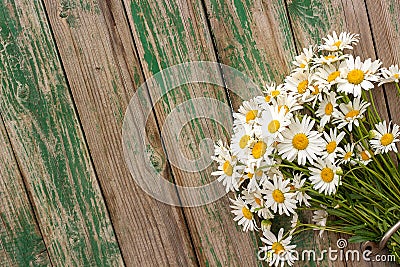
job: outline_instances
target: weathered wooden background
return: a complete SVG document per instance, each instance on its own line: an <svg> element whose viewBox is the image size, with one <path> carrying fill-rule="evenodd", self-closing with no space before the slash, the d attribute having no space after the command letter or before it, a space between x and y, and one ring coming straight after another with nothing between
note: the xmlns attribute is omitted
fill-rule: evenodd
<svg viewBox="0 0 400 267"><path fill-rule="evenodd" d="M0 0L0 74L1 78L0 125L0 266L11 266L260 266L256 259L257 239L253 234L243 232L233 223L227 196L212 204L195 208L181 208L165 205L151 198L134 183L124 161L121 140L121 129L125 110L136 89L148 78L166 67L187 61L204 60L224 63L245 73L260 86L272 80L281 81L289 72L289 63L301 48L315 42L333 30L360 33L362 40L354 51L363 57L381 58L386 66L400 62L400 0L168 0L109 0ZM180 87L157 103L147 125L149 149L153 163L164 176L183 185L208 183L213 165L200 173L186 173L168 164L158 129L174 106L192 98L205 95L229 103L223 88L199 84ZM196 144L205 137L221 138L224 131L206 120L199 119L194 127L186 127L181 134L183 145L177 146L189 157L197 157ZM393 88L388 87L374 91L381 115L400 123L400 105ZM330 235L321 241L315 234L307 234L298 243L299 247L323 249L329 244L335 244L339 235ZM385 266L377 263L337 262L300 262L296 266ZM232 106L237 107L241 101L233 97Z"/></svg>

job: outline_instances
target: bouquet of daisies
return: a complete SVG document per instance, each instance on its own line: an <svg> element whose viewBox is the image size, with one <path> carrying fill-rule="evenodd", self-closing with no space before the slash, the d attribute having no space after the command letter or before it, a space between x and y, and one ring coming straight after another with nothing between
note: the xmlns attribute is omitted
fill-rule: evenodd
<svg viewBox="0 0 400 267"><path fill-rule="evenodd" d="M244 102L234 117L233 133L229 145L219 141L215 146L214 160L218 163L218 170L212 173L230 191L235 192L231 207L234 219L246 231L259 231L264 246L260 248L268 253L266 259L270 266L287 263L293 265L295 245L291 244L292 237L306 229L320 230L321 237L324 230L350 234L352 242L379 241L387 230L400 221L400 171L397 162L400 158L396 145L399 141L400 127L395 123L380 120L372 95L373 89L385 83L394 83L400 95L399 81L400 71L397 65L382 69L380 60L363 60L348 53L359 40L359 35L342 32L339 36L334 32L323 39L323 45L306 47L293 61L294 69L282 84L266 85L265 94ZM389 250L399 259L400 234L396 232L388 243ZM297 212L311 209L314 213L312 223L301 223ZM277 217L283 217L283 221L291 221L290 227L272 227ZM274 233L270 229L279 229Z"/></svg>

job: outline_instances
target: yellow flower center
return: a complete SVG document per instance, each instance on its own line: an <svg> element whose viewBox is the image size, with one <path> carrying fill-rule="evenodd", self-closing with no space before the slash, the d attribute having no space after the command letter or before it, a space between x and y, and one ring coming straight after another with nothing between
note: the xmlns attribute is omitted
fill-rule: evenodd
<svg viewBox="0 0 400 267"><path fill-rule="evenodd" d="M275 133L279 130L280 126L280 122L277 120L273 120L269 123L268 127L268 131L271 133Z"/></svg>
<svg viewBox="0 0 400 267"><path fill-rule="evenodd" d="M332 182L332 181L334 178L334 173L332 169L325 167L327 168L323 168L321 172L321 178L324 182L328 183Z"/></svg>
<svg viewBox="0 0 400 267"><path fill-rule="evenodd" d="M229 161L225 161L223 165L223 169L224 173L228 176L232 176L233 170L233 168Z"/></svg>
<svg viewBox="0 0 400 267"><path fill-rule="evenodd" d="M258 141L254 146L252 150L253 157L256 159L258 159L262 157L265 154L267 147L266 143L262 141Z"/></svg>
<svg viewBox="0 0 400 267"><path fill-rule="evenodd" d="M398 79L400 76L398 73L397 73L392 76L396 79Z"/></svg>
<svg viewBox="0 0 400 267"><path fill-rule="evenodd" d="M248 122L255 119L257 117L258 111L259 110L251 110L247 112L246 117L246 122Z"/></svg>
<svg viewBox="0 0 400 267"><path fill-rule="evenodd" d="M325 107L325 115L332 115L333 111L333 104L329 102L328 102L326 106Z"/></svg>
<svg viewBox="0 0 400 267"><path fill-rule="evenodd" d="M285 250L282 244L278 242L274 242L272 245L272 248L271 248L274 253L278 255L282 253Z"/></svg>
<svg viewBox="0 0 400 267"><path fill-rule="evenodd" d="M340 73L340 71L335 71L331 73L328 75L327 81L329 82L329 83L333 81L338 77L339 77Z"/></svg>
<svg viewBox="0 0 400 267"><path fill-rule="evenodd" d="M362 151L361 153L361 157L363 161L367 161L371 158L370 157L366 151Z"/></svg>
<svg viewBox="0 0 400 267"><path fill-rule="evenodd" d="M285 109L285 116L289 111L289 107L286 105L279 105L278 108L278 112L280 112L282 107L283 108Z"/></svg>
<svg viewBox="0 0 400 267"><path fill-rule="evenodd" d="M313 90L312 95L317 95L321 92L320 91L318 86L314 86L314 92Z"/></svg>
<svg viewBox="0 0 400 267"><path fill-rule="evenodd" d="M381 138L381 140L380 140L382 145L384 146L388 146L389 145L394 141L394 137L392 133L388 133L384 134Z"/></svg>
<svg viewBox="0 0 400 267"><path fill-rule="evenodd" d="M253 219L253 215L251 211L246 207L242 207L242 211L243 215L246 219L251 220Z"/></svg>
<svg viewBox="0 0 400 267"><path fill-rule="evenodd" d="M352 110L350 111L345 115L345 119L353 118L359 115L360 113L360 111L358 110Z"/></svg>
<svg viewBox="0 0 400 267"><path fill-rule="evenodd" d="M247 173L248 178L251 179L253 178L254 174L252 173Z"/></svg>
<svg viewBox="0 0 400 267"><path fill-rule="evenodd" d="M261 199L260 199L256 197L255 199L254 199L256 203L260 206L261 206Z"/></svg>
<svg viewBox="0 0 400 267"><path fill-rule="evenodd" d="M271 93L272 97L277 97L280 93L281 92L277 90L273 90Z"/></svg>
<svg viewBox="0 0 400 267"><path fill-rule="evenodd" d="M271 100L271 96L269 95L268 95L266 97L265 95L265 100L268 104Z"/></svg>
<svg viewBox="0 0 400 267"><path fill-rule="evenodd" d="M295 135L292 141L293 147L299 150L304 150L308 147L309 143L309 141L306 135L302 133L300 133Z"/></svg>
<svg viewBox="0 0 400 267"><path fill-rule="evenodd" d="M250 141L250 137L249 135L245 135L243 136L242 136L239 142L239 146L242 150L243 149L247 146L249 139Z"/></svg>
<svg viewBox="0 0 400 267"><path fill-rule="evenodd" d="M347 77L348 82L352 84L357 85L361 83L364 79L364 72L362 70L358 69L353 69L355 70L351 70L348 74Z"/></svg>
<svg viewBox="0 0 400 267"><path fill-rule="evenodd" d="M257 172L256 170L256 176L262 176L263 175L263 171L262 170L258 170Z"/></svg>
<svg viewBox="0 0 400 267"><path fill-rule="evenodd" d="M337 143L334 141L332 141L326 145L326 149L329 154L333 153L337 147Z"/></svg>
<svg viewBox="0 0 400 267"><path fill-rule="evenodd" d="M297 89L297 90L299 94L303 94L305 93L308 86L308 80L303 80L305 81L302 81L298 84Z"/></svg>
<svg viewBox="0 0 400 267"><path fill-rule="evenodd" d="M341 44L342 44L342 41L339 40L337 41L332 45L334 46L338 47L336 48L339 49Z"/></svg>
<svg viewBox="0 0 400 267"><path fill-rule="evenodd" d="M301 68L305 68L306 65L302 63L298 66Z"/></svg>
<svg viewBox="0 0 400 267"><path fill-rule="evenodd" d="M344 160L349 160L352 155L352 152L351 151L347 152L344 156Z"/></svg>
<svg viewBox="0 0 400 267"><path fill-rule="evenodd" d="M330 55L323 57L327 60L331 59L335 59L337 57L334 55Z"/></svg>
<svg viewBox="0 0 400 267"><path fill-rule="evenodd" d="M284 203L285 199L284 195L281 190L277 189L276 189L272 192L272 196L275 202L280 203Z"/></svg>

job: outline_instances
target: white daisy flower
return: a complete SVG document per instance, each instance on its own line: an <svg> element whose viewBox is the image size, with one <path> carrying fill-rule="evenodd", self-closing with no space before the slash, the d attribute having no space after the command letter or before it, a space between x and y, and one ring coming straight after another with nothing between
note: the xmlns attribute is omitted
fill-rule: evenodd
<svg viewBox="0 0 400 267"><path fill-rule="evenodd" d="M345 49L353 49L353 47L352 46L357 44L359 40L359 34L353 34L345 32L341 32L338 37L335 31L333 31L332 35L328 35L327 38L323 38L324 44L319 47L319 50L332 51L342 51Z"/></svg>
<svg viewBox="0 0 400 267"><path fill-rule="evenodd" d="M377 85L380 86L385 83L390 83L392 82L399 83L400 75L400 70L398 66L399 65L393 65L388 68L389 69L383 68L381 69L381 73L383 77L380 79L380 83Z"/></svg>
<svg viewBox="0 0 400 267"><path fill-rule="evenodd" d="M265 161L270 162L271 160L269 156L271 155L274 150L274 148L272 145L268 145L269 141L268 138L258 138L254 140L253 144L251 144L250 149L251 147L250 153L247 164L253 168L258 168L260 167L262 162Z"/></svg>
<svg viewBox="0 0 400 267"><path fill-rule="evenodd" d="M239 197L236 200L230 199L233 204L234 205L230 206L233 210L231 212L236 215L234 219L234 221L238 221L238 225L242 225L243 227L243 231L247 232L249 230L251 231L258 230L255 220L254 215L250 210L247 205L242 199L243 198Z"/></svg>
<svg viewBox="0 0 400 267"><path fill-rule="evenodd" d="M282 177L277 177L275 174L273 178L273 184L269 181L265 181L264 186L264 190L262 191L265 196L264 197L266 201L265 204L268 208L271 208L274 213L279 212L279 215L282 215L284 213L288 216L290 216L290 213L295 213L294 209L297 209L296 205L297 201L294 197L295 197L295 193L289 193L290 189L288 185L290 181L288 180L283 180L282 182Z"/></svg>
<svg viewBox="0 0 400 267"><path fill-rule="evenodd" d="M303 52L300 54L301 55L295 56L295 61L291 62L297 67L295 71L300 71L300 72L308 69L309 67L309 65L314 55L313 50L313 46L309 46L309 48L303 48Z"/></svg>
<svg viewBox="0 0 400 267"><path fill-rule="evenodd" d="M332 54L324 55L320 55L320 57L314 59L315 67L317 67L321 65L326 66L324 65L330 66L337 62L339 62L347 58L347 55L344 55L336 53L330 53Z"/></svg>
<svg viewBox="0 0 400 267"><path fill-rule="evenodd" d="M395 124L391 127L391 123L390 121L388 126L386 122L386 120L375 125L376 130L375 131L375 137L371 140L370 141L371 147L375 150L375 154L387 153L390 151L394 151L396 154L398 151L396 144L399 140L398 138L400 134L399 128L400 129L399 125Z"/></svg>
<svg viewBox="0 0 400 267"><path fill-rule="evenodd" d="M296 97L299 97L305 102L310 94L311 94L311 90L312 88L310 87L311 83L311 78L309 72L296 72L286 77L285 82L285 86L289 93L290 93Z"/></svg>
<svg viewBox="0 0 400 267"><path fill-rule="evenodd" d="M328 136L328 133L324 132L325 145L325 149L322 154L322 159L327 159L331 162L334 163L337 157L337 153L343 152L343 150L339 145L340 143L343 139L346 134L343 130L338 136L337 132L337 128L331 128Z"/></svg>
<svg viewBox="0 0 400 267"><path fill-rule="evenodd" d="M245 169L245 173L246 172L240 179L241 180L240 184L245 181L248 180L247 189L249 192L260 189L259 188L259 185L257 177L254 172L254 168L250 169L249 167Z"/></svg>
<svg viewBox="0 0 400 267"><path fill-rule="evenodd" d="M352 144L348 143L350 144L345 145L343 150L339 152L339 153L338 157L342 160L340 160L340 164L349 163L353 165L357 162L354 161L355 156L354 153L355 144L351 143Z"/></svg>
<svg viewBox="0 0 400 267"><path fill-rule="evenodd" d="M297 260L295 256L296 254L294 250L296 247L296 245L290 245L292 237L291 235L284 239L283 238L284 234L284 230L285 229L281 228L278 233L277 238L271 231L267 230L263 232L263 237L261 237L262 242L263 242L267 245L261 248L261 250L265 251L269 257L266 259L269 264L269 266L273 266L278 267L279 265L283 267L286 262L291 267L296 259Z"/></svg>
<svg viewBox="0 0 400 267"><path fill-rule="evenodd" d="M349 131L352 131L353 124L358 127L359 127L359 122L358 120L363 118L365 112L370 104L370 103L364 101L360 98L355 98L353 102L350 101L348 104L342 103L339 105L340 113L339 111L337 117L334 121L334 123L338 123L338 128L340 129L346 126L348 127Z"/></svg>
<svg viewBox="0 0 400 267"><path fill-rule="evenodd" d="M283 137L281 133L290 123L290 119L286 115L286 110L283 108L279 109L277 105L273 106L269 106L267 111L262 113L261 118L258 120L260 135L265 138L269 139L269 145L276 141L283 140Z"/></svg>
<svg viewBox="0 0 400 267"><path fill-rule="evenodd" d="M293 117L293 112L302 110L303 108L302 103L301 105L295 96L286 94L287 95L283 95L281 98L273 99L272 101L272 105L278 107L278 112L282 109L286 110L285 111L285 116L289 118Z"/></svg>
<svg viewBox="0 0 400 267"><path fill-rule="evenodd" d="M373 89L375 85L371 82L376 82L380 79L376 74L381 64L378 60L372 61L369 57L365 62L361 62L360 57L356 57L355 60L351 54L346 61L342 62L339 68L342 75L338 79L337 92L343 92L347 94L352 94L356 97L360 97L362 93L362 89L367 90Z"/></svg>
<svg viewBox="0 0 400 267"><path fill-rule="evenodd" d="M291 189L296 191L296 195L295 197L298 202L299 206L301 206L303 202L308 208L311 204L307 201L311 199L312 199L305 191L303 188L306 181L306 178L302 179L303 174L294 174L293 176L292 187Z"/></svg>
<svg viewBox="0 0 400 267"><path fill-rule="evenodd" d="M320 206L324 209L314 211L314 214L312 218L312 221L315 222L316 225L322 227L326 227L328 216L328 214L326 210L325 211L326 207L322 205ZM320 229L319 235L321 238L324 231L324 229ZM316 228L315 230L317 230Z"/></svg>
<svg viewBox="0 0 400 267"><path fill-rule="evenodd" d="M240 124L242 125L237 125L234 129L234 134L233 134L230 147L233 155L236 156L239 161L244 162L246 161L250 153L250 145L254 139L253 136L253 130L251 126L247 124Z"/></svg>
<svg viewBox="0 0 400 267"><path fill-rule="evenodd" d="M218 170L211 173L211 175L216 176L220 176L216 179L220 182L225 186L226 192L233 191L237 191L239 190L238 186L238 182L241 176L241 171L243 170L243 166L237 165L237 159L228 154L224 155L221 154L217 157L213 157L213 160L219 163Z"/></svg>
<svg viewBox="0 0 400 267"><path fill-rule="evenodd" d="M242 192L244 197L245 202L251 206L251 212L255 213L259 216L264 219L272 219L275 217L274 216L269 209L265 205L265 201L260 190L256 190L252 192L244 191Z"/></svg>
<svg viewBox="0 0 400 267"><path fill-rule="evenodd" d="M334 92L330 92L330 94L325 96L321 102L319 107L316 112L315 115L321 119L320 122L320 126L323 127L329 122L330 122L333 117L335 117L339 116L338 112L336 108L338 106L337 101L340 97L337 97L336 93Z"/></svg>
<svg viewBox="0 0 400 267"><path fill-rule="evenodd" d="M323 140L321 137L322 134L317 131L313 131L312 128L314 127L315 121L310 118L309 116L305 115L300 123L299 118L292 119L291 123L286 130L282 132L284 139L281 143L278 144L278 153L285 159L292 162L297 156L297 161L299 165L304 165L308 162L313 164L314 160L317 160L318 156L323 150Z"/></svg>
<svg viewBox="0 0 400 267"><path fill-rule="evenodd" d="M333 163L327 160L318 159L316 163L315 162L315 167L308 167L311 172L311 176L309 178L312 184L314 189L321 193L323 192L326 195L330 195L336 193L337 188L339 184L339 175L336 174L337 167L333 165Z"/></svg>
<svg viewBox="0 0 400 267"><path fill-rule="evenodd" d="M358 153L357 154L358 161L364 165L368 165L372 160L372 155L370 151L362 146L363 145L358 144L356 147Z"/></svg>
<svg viewBox="0 0 400 267"><path fill-rule="evenodd" d="M332 85L336 84L337 82L337 78L340 77L340 70L338 70L335 66L331 65L326 65L322 67L315 70L315 74L314 76L316 80L316 82L320 87L330 89Z"/></svg>
<svg viewBox="0 0 400 267"><path fill-rule="evenodd" d="M259 105L255 102L254 98L249 101L244 101L242 105L239 109L239 113L235 113L233 114L234 120L234 126L242 124L248 124L253 125L255 121L255 119L261 115L261 111Z"/></svg>

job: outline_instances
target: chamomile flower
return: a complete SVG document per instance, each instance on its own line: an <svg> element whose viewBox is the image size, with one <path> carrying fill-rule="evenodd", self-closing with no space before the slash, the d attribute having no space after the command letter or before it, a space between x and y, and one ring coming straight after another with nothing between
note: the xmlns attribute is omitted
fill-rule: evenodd
<svg viewBox="0 0 400 267"><path fill-rule="evenodd" d="M326 195L330 195L335 193L339 184L339 177L336 173L337 167L333 165L333 163L327 160L318 159L314 167L308 167L311 172L311 176L309 178L312 184L314 189L321 193L323 192Z"/></svg>
<svg viewBox="0 0 400 267"><path fill-rule="evenodd" d="M254 215L250 210L248 206L243 200L240 196L236 200L230 199L233 204L234 205L230 206L233 210L231 212L235 215L234 220L234 221L238 222L238 225L242 225L243 227L243 231L247 232L249 230L251 231L258 230L255 219Z"/></svg>
<svg viewBox="0 0 400 267"><path fill-rule="evenodd" d="M372 161L372 156L371 151L370 151L362 146L363 145L358 144L356 147L358 153L357 154L358 161L364 165L366 165Z"/></svg>
<svg viewBox="0 0 400 267"><path fill-rule="evenodd" d="M369 57L365 62L361 62L360 57L354 58L351 54L346 61L342 62L339 68L342 75L338 79L338 84L337 88L338 92L343 92L347 94L352 94L356 97L360 97L362 93L362 89L367 90L373 89L375 85L371 82L376 82L380 79L376 74L381 64L378 60L372 61Z"/></svg>
<svg viewBox="0 0 400 267"><path fill-rule="evenodd" d="M252 128L250 125L246 124L240 124L235 127L231 142L231 150L233 155L236 156L239 161L244 162L246 161L250 153L250 149L249 145L252 143L253 139L253 133Z"/></svg>
<svg viewBox="0 0 400 267"><path fill-rule="evenodd" d="M343 152L343 150L339 145L340 143L343 139L346 134L345 132L341 132L338 136L337 132L337 128L331 128L328 136L328 133L324 132L325 145L325 149L322 154L322 159L327 159L331 162L334 163L337 157L337 153Z"/></svg>
<svg viewBox="0 0 400 267"><path fill-rule="evenodd" d="M283 240L284 233L284 229L282 228L278 231L278 236L275 236L271 231L267 230L263 231L263 237L261 237L262 242L263 242L267 245L261 248L261 250L266 252L268 256L266 260L269 262L269 266L273 266L278 267L279 265L283 267L286 262L291 267L296 259L294 250L297 245L290 245L292 237L291 235L284 239Z"/></svg>
<svg viewBox="0 0 400 267"><path fill-rule="evenodd" d="M219 162L218 170L211 173L211 175L215 176L219 176L217 180L223 184L226 188L226 192L233 191L238 191L238 182L240 178L240 173L243 168L242 166L237 165L237 161L236 157L232 156L229 154L222 153L217 157L213 157L214 161Z"/></svg>
<svg viewBox="0 0 400 267"><path fill-rule="evenodd" d="M233 116L235 118L234 125L235 126L238 124L246 124L253 125L255 121L255 119L261 115L261 111L259 105L255 102L254 98L249 101L244 101L242 105L239 109L239 113L234 113Z"/></svg>
<svg viewBox="0 0 400 267"><path fill-rule="evenodd" d="M380 80L380 82L378 86L380 86L385 83L390 83L392 82L399 83L400 75L400 70L398 66L399 65L393 65L388 68L389 69L383 68L381 69L381 73L383 77Z"/></svg>
<svg viewBox="0 0 400 267"><path fill-rule="evenodd" d="M337 119L334 120L335 123L338 123L338 128L340 129L346 126L348 127L349 131L352 131L353 124L358 127L359 127L359 122L358 120L363 118L365 112L370 104L370 103L364 101L360 98L355 98L353 102L350 101L348 104L342 103L339 106L340 112L338 112Z"/></svg>
<svg viewBox="0 0 400 267"><path fill-rule="evenodd" d="M274 146L268 144L270 143L268 139L269 138L258 138L254 140L254 141L250 148L251 148L249 157L248 158L248 165L257 168L259 168L262 162L265 161L269 161L271 160L269 156L271 155L274 150Z"/></svg>
<svg viewBox="0 0 400 267"><path fill-rule="evenodd" d="M337 101L340 97L337 97L336 93L334 92L330 92L330 94L325 96L321 102L320 101L320 105L315 114L321 119L320 122L320 126L323 127L329 122L330 122L333 117L337 117L339 115L337 110L336 107L338 106Z"/></svg>
<svg viewBox="0 0 400 267"><path fill-rule="evenodd" d="M281 97L282 98L273 99L272 101L272 105L278 107L278 112L282 110L281 109L285 110L285 115L287 118L291 118L293 116L293 112L302 110L304 108L303 107L299 102L295 96L286 94Z"/></svg>
<svg viewBox="0 0 400 267"><path fill-rule="evenodd" d="M285 87L287 88L288 92L297 97L301 98L303 102L305 102L310 94L311 94L311 77L309 72L296 72L286 77L285 82Z"/></svg>
<svg viewBox="0 0 400 267"><path fill-rule="evenodd" d="M276 213L277 211L281 216L284 212L288 216L290 216L290 213L295 213L294 209L297 209L296 205L297 201L294 197L295 197L295 193L289 193L290 189L288 185L290 181L288 180L283 180L282 182L282 177L277 177L275 174L273 178L273 184L269 181L265 181L264 186L264 192L263 190L265 201L266 199L265 205L270 208Z"/></svg>
<svg viewBox="0 0 400 267"><path fill-rule="evenodd" d="M307 201L311 199L311 197L307 194L303 188L306 181L306 178L302 179L303 174L294 174L292 184L292 189L296 190L296 195L295 197L298 202L299 206L301 206L303 202L308 208L311 204Z"/></svg>
<svg viewBox="0 0 400 267"><path fill-rule="evenodd" d="M350 143L345 145L343 150L339 152L338 158L340 158L340 164L349 163L353 165L357 162L354 161L355 156L354 152L355 144Z"/></svg>
<svg viewBox="0 0 400 267"><path fill-rule="evenodd" d="M243 192L243 197L246 203L248 203L251 207L251 211L259 216L264 219L270 219L274 218L274 216L271 212L268 207L265 206L265 201L260 190L256 190L252 192L244 191Z"/></svg>
<svg viewBox="0 0 400 267"><path fill-rule="evenodd" d="M398 151L396 144L399 140L398 138L400 134L400 129L399 125L395 124L391 127L391 123L390 121L388 126L386 120L375 125L375 136L371 141L370 139L370 143L376 154L388 153L390 151L394 151L396 154Z"/></svg>
<svg viewBox="0 0 400 267"><path fill-rule="evenodd" d="M325 66L325 65L330 66L337 62L339 62L345 59L346 57L346 55L342 55L337 53L333 53L326 55L322 55L319 57L314 59L315 65L315 67L322 66L320 65Z"/></svg>
<svg viewBox="0 0 400 267"><path fill-rule="evenodd" d="M279 109L277 105L268 107L267 112L263 112L260 119L258 124L260 125L259 129L260 135L268 139L270 146L273 142L283 140L283 137L281 133L290 123L290 119L286 115L286 110L283 108Z"/></svg>
<svg viewBox="0 0 400 267"><path fill-rule="evenodd" d="M314 216L313 214L312 221L318 226L323 228L326 227L328 216L328 214L326 210L325 211L326 207L322 205L320 206L324 209L314 211ZM324 229L320 229L319 235L321 238L324 231ZM316 228L315 230L317 230Z"/></svg>
<svg viewBox="0 0 400 267"><path fill-rule="evenodd" d="M314 126L315 122L309 116L305 115L300 123L299 118L292 119L291 123L286 130L282 132L284 139L278 146L278 153L285 159L292 162L297 158L298 165L304 165L308 162L312 164L317 159L319 154L323 151L323 140L321 137L322 134L317 131L312 130Z"/></svg>
<svg viewBox="0 0 400 267"><path fill-rule="evenodd" d="M315 70L315 74L314 76L316 80L316 83L321 87L326 88L329 90L333 85L337 83L338 77L340 77L340 70L339 70L333 65L326 65L324 66L319 68Z"/></svg>
<svg viewBox="0 0 400 267"><path fill-rule="evenodd" d="M328 35L327 38L323 38L324 44L319 47L319 50L332 51L342 51L345 49L353 49L353 45L357 44L359 40L359 35L357 34L353 34L345 32L341 32L338 37L335 31L333 31L332 35Z"/></svg>
<svg viewBox="0 0 400 267"><path fill-rule="evenodd" d="M272 226L272 224L271 220L267 219L265 219L261 221L261 229L263 232L267 230L270 231Z"/></svg>
<svg viewBox="0 0 400 267"><path fill-rule="evenodd" d="M303 52L300 55L296 56L295 57L295 61L292 62L297 68L296 67L295 72L301 72L308 69L309 67L309 65L314 55L312 46L309 46L309 48L303 48Z"/></svg>

